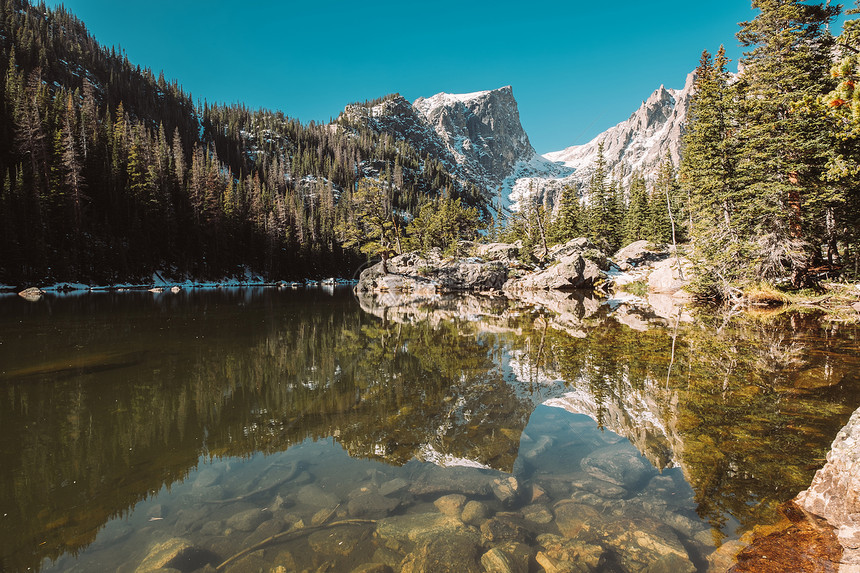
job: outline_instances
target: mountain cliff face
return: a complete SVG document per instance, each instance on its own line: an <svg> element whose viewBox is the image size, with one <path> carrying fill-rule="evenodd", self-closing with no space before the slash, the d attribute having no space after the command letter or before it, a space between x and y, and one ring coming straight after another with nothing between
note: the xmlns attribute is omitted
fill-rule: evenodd
<svg viewBox="0 0 860 573"><path fill-rule="evenodd" d="M490 187L498 186L513 170L518 162L530 159L536 154L520 122L517 104L510 85L494 90L460 95L441 93L428 98L418 98L412 106L432 128L469 177Z"/></svg>
<svg viewBox="0 0 860 573"><path fill-rule="evenodd" d="M440 162L466 186L473 185L483 190L487 199L494 199L495 190L500 190L502 203L507 206L510 202L510 195L517 182L525 177L539 175L548 180L542 186L552 186L552 180L571 174L572 170L562 165L557 165L539 156L531 145L520 121L517 103L510 85L498 89L466 94L440 93L428 98L418 98L412 105L400 95L393 95L371 105L348 105L341 116L347 120L360 122L377 132L391 134L394 138L408 141L421 155Z"/></svg>

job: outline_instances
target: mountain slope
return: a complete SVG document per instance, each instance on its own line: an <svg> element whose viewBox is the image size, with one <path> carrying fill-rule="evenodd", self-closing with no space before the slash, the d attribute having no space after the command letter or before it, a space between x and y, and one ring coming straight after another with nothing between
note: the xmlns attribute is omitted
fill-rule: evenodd
<svg viewBox="0 0 860 573"><path fill-rule="evenodd" d="M649 178L654 174L663 158L668 152L676 166L680 163L681 140L695 77L692 72L687 78L682 90L668 89L661 85L628 119L605 131L584 145L569 147L563 150L544 154L547 160L575 169L578 174L572 179L580 186L585 184L597 155L597 149L600 143L604 143L604 153L609 171L626 180L636 170Z"/></svg>

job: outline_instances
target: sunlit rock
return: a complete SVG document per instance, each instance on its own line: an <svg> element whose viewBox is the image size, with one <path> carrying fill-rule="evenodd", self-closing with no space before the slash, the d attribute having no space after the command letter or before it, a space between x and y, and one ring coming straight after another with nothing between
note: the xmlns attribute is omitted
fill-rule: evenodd
<svg viewBox="0 0 860 573"><path fill-rule="evenodd" d="M838 529L838 538L844 550L841 562L860 571L860 408L851 417L847 425L840 430L833 442L824 467L817 472L809 488L798 495L796 502L807 511L825 518L833 526Z"/></svg>
<svg viewBox="0 0 860 573"><path fill-rule="evenodd" d="M679 261L673 256L655 264L648 278L648 286L649 292L664 294L676 294L684 287L689 284L692 271L692 266L687 258L681 257L680 262L681 272L679 272Z"/></svg>
<svg viewBox="0 0 860 573"><path fill-rule="evenodd" d="M566 290L591 289L598 285L605 277L598 264L579 253L573 253L559 259L557 263L550 266L546 269L527 274L519 278L512 279L505 283L503 287L505 291L513 292L525 290Z"/></svg>
<svg viewBox="0 0 860 573"><path fill-rule="evenodd" d="M488 261L499 261L507 263L513 263L519 256L522 246L521 242L511 244L501 243L478 244L473 249L474 254L479 257Z"/></svg>
<svg viewBox="0 0 860 573"><path fill-rule="evenodd" d="M616 265L623 271L627 271L641 266L655 263L668 257L670 253L666 250L657 250L649 248L650 243L646 240L640 240L630 244L617 251L612 257Z"/></svg>
<svg viewBox="0 0 860 573"><path fill-rule="evenodd" d="M28 301L33 302L40 300L44 294L44 291L36 287L32 287L24 290L18 293L18 295Z"/></svg>

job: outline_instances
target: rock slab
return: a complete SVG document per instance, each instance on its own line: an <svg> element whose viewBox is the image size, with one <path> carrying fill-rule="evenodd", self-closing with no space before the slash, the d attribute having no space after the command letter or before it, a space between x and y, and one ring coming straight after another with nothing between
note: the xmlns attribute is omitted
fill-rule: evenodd
<svg viewBox="0 0 860 573"><path fill-rule="evenodd" d="M841 572L860 572L860 408L852 415L847 425L840 430L835 439L827 456L827 462L816 474L810 487L798 495L795 501L806 511L824 518L838 530L838 538L843 548L842 565Z"/></svg>

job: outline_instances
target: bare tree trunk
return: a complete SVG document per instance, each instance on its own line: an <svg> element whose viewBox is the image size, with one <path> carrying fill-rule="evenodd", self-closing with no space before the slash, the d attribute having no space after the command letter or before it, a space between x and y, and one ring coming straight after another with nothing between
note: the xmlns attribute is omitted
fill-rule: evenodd
<svg viewBox="0 0 860 573"><path fill-rule="evenodd" d="M673 213L671 207L671 203L668 188L666 188L665 193L667 201L667 208L672 230L672 237L673 247L675 251L677 266L678 264L679 279L683 281L684 277L676 242L676 231Z"/></svg>

